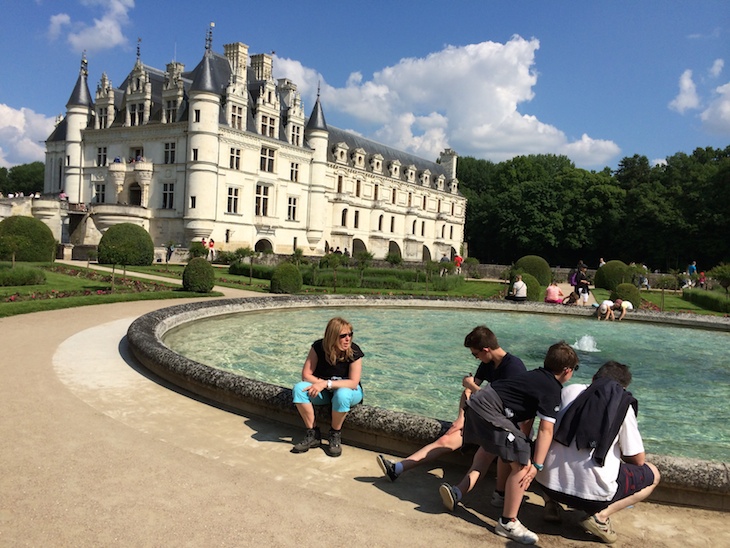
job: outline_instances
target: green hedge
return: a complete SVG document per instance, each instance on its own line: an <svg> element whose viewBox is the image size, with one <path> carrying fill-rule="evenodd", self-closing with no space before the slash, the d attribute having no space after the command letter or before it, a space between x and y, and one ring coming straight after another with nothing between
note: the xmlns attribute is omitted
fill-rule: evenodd
<svg viewBox="0 0 730 548"><path fill-rule="evenodd" d="M50 229L41 221L32 217L20 216L11 216L0 222L0 260L11 260L15 252L15 260L21 262L52 262L55 258L56 242Z"/></svg>
<svg viewBox="0 0 730 548"><path fill-rule="evenodd" d="M515 263L514 267L525 273L531 274L542 286L546 287L552 282L552 272L548 263L544 258L536 255L529 255L521 258Z"/></svg>
<svg viewBox="0 0 730 548"><path fill-rule="evenodd" d="M284 293L291 294L300 293L302 286L302 277L300 272L296 265L288 262L285 262L278 265L274 270L271 278L270 289L270 293Z"/></svg>
<svg viewBox="0 0 730 548"><path fill-rule="evenodd" d="M723 313L730 313L730 299L725 295L719 292L700 289L685 289L682 293L682 299L695 304L705 309Z"/></svg>
<svg viewBox="0 0 730 548"><path fill-rule="evenodd" d="M619 260L612 260L607 262L604 266L598 268L596 272L594 283L595 287L605 289L614 292L619 284L630 282L632 273L630 268L623 262Z"/></svg>
<svg viewBox="0 0 730 548"><path fill-rule="evenodd" d="M46 283L46 276L45 272L39 269L23 265L18 265L14 268L10 268L4 266L0 267L0 286L5 287L37 285L41 285Z"/></svg>
<svg viewBox="0 0 730 548"><path fill-rule="evenodd" d="M130 223L123 223L112 226L104 232L98 247L98 264L137 266L148 266L152 264L154 259L154 245L148 232L140 226Z"/></svg>
<svg viewBox="0 0 730 548"><path fill-rule="evenodd" d="M205 259L201 257L197 257L190 260L183 271L182 282L183 288L187 291L202 293L208 293L213 289L215 281L215 276L214 267Z"/></svg>
<svg viewBox="0 0 730 548"><path fill-rule="evenodd" d="M620 283L610 295L610 299L614 301L618 299L631 302L634 307L638 309L641 303L641 297L639 289L632 283Z"/></svg>
<svg viewBox="0 0 730 548"><path fill-rule="evenodd" d="M455 290L465 285L465 280L463 276L459 275L448 275L443 277L439 276L432 278L429 289L435 291L443 291L445 292Z"/></svg>
<svg viewBox="0 0 730 548"><path fill-rule="evenodd" d="M271 280L275 267L267 265L258 264L254 263L251 271L254 278L261 279ZM231 264L228 269L229 274L249 277L250 265L246 262L237 261Z"/></svg>

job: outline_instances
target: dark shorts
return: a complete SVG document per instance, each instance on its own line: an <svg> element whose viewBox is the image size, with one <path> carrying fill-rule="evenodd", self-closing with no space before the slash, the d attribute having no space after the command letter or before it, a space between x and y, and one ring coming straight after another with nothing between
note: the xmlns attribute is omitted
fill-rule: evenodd
<svg viewBox="0 0 730 548"><path fill-rule="evenodd" d="M626 463L622 463L619 470L617 491L612 499L608 501L601 501L589 500L567 494L561 493L545 487L541 486L542 489L549 498L575 509L584 511L591 515L602 511L612 503L632 495L650 486L654 483L654 474L647 464L640 466Z"/></svg>

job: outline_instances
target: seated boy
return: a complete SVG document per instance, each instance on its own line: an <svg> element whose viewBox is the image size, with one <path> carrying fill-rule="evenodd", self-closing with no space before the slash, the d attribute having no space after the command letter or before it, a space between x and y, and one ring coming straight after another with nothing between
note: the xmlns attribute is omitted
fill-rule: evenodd
<svg viewBox="0 0 730 548"><path fill-rule="evenodd" d="M479 445L483 456L492 459L496 456L509 464L510 470L507 480L503 510L495 528L497 534L524 544L535 544L539 537L519 522L517 516L524 492L540 469L552 441L553 427L560 405L560 395L563 383L567 382L578 367L578 358L574 350L565 342L559 342L550 347L544 360L544 367L533 370L511 378L497 381L475 393L466 403L464 433L464 442ZM540 418L538 432L534 447L534 456L531 461L532 445L527 435L519 428L518 423L536 416ZM456 501L460 500L462 494L446 483L439 488L442 498L452 497Z"/></svg>

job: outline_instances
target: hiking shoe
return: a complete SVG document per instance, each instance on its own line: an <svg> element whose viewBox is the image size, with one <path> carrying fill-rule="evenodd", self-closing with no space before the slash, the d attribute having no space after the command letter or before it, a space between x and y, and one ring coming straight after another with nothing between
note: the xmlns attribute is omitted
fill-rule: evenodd
<svg viewBox="0 0 730 548"><path fill-rule="evenodd" d="M610 519L607 518L605 523L598 521L594 514L582 520L580 524L585 530L598 538L603 542L609 544L616 542L617 536L611 525Z"/></svg>
<svg viewBox="0 0 730 548"><path fill-rule="evenodd" d="M459 501L460 500L456 493L454 489L450 484L446 483L442 483L439 488L439 493L441 497L442 501L444 505L449 511L453 512Z"/></svg>
<svg viewBox="0 0 730 548"><path fill-rule="evenodd" d="M495 527L495 533L500 536L508 538L522 544L535 544L538 540L538 535L526 528L519 520L511 521L504 523L499 518Z"/></svg>
<svg viewBox="0 0 730 548"><path fill-rule="evenodd" d="M504 499L505 499L504 495L499 493L495 490L492 494L491 498L490 503L493 507L500 508L504 507Z"/></svg>
<svg viewBox="0 0 730 548"><path fill-rule="evenodd" d="M338 457L342 454L341 441L341 432L339 431L330 430L328 437L329 444L325 449L327 453L330 457Z"/></svg>
<svg viewBox="0 0 730 548"><path fill-rule="evenodd" d="M321 442L321 434L319 428L316 427L312 429L307 429L306 434L304 439L293 446L292 452L296 453L300 453L307 452L311 448L315 448L320 446Z"/></svg>
<svg viewBox="0 0 730 548"><path fill-rule="evenodd" d="M546 522L553 523L559 523L562 521L561 508L559 504L555 501L551 499L546 499L543 514L543 518Z"/></svg>
<svg viewBox="0 0 730 548"><path fill-rule="evenodd" d="M383 455L377 455L376 459L383 473L388 476L393 483L398 477L398 475L395 471L395 466L393 462L385 459Z"/></svg>

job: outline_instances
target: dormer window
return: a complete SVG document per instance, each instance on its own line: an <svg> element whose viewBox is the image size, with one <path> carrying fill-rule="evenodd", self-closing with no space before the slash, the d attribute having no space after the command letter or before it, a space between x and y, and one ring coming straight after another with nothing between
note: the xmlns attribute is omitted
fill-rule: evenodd
<svg viewBox="0 0 730 548"><path fill-rule="evenodd" d="M422 186L430 186L431 177L431 173L428 169L424 171L420 174L420 179Z"/></svg>
<svg viewBox="0 0 730 548"><path fill-rule="evenodd" d="M382 167L383 157L379 154L374 154L370 159L370 167L372 171L378 173L382 173Z"/></svg>
<svg viewBox="0 0 730 548"><path fill-rule="evenodd" d="M365 152L362 148L357 148L359 149L354 150L351 156L352 161L354 166L360 168L364 168Z"/></svg>
<svg viewBox="0 0 730 548"><path fill-rule="evenodd" d="M413 182L415 181L416 169L415 165L409 165L406 171L406 178L408 182Z"/></svg>
<svg viewBox="0 0 730 548"><path fill-rule="evenodd" d="M401 177L400 176L400 169L401 165L399 161L397 160L394 161L390 163L388 168L390 177L397 178Z"/></svg>
<svg viewBox="0 0 730 548"><path fill-rule="evenodd" d="M337 163L343 164L347 164L347 152L349 148L345 142L342 142L335 144L332 150L334 158Z"/></svg>

